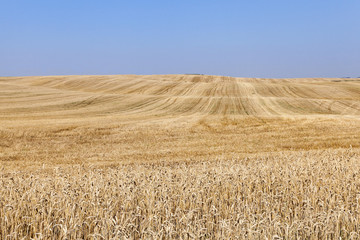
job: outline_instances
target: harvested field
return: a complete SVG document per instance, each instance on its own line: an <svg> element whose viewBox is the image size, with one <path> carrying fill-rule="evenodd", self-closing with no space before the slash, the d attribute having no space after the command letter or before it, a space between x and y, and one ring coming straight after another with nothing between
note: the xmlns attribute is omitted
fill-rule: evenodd
<svg viewBox="0 0 360 240"><path fill-rule="evenodd" d="M360 79L271 79L237 78L201 75L116 75L104 76L1 77L0 85L0 239L58 239L88 239L175 238L179 239L218 238L261 239L270 238L301 239L358 239L360 232L359 196L360 144Z"/></svg>

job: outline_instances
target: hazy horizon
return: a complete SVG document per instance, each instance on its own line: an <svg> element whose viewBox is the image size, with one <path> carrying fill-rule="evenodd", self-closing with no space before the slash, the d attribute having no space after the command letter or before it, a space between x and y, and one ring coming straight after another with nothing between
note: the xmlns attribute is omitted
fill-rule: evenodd
<svg viewBox="0 0 360 240"><path fill-rule="evenodd" d="M360 2L352 0L341 2L335 0L316 2L307 0L299 2L261 0L255 2L221 1L186 1L178 2L158 1L154 2L138 1L125 2L111 1L104 2L90 1L66 1L57 2L20 0L20 1L3 1L0 5L0 25L3 36L0 40L0 76L86 75L106 75L129 74L147 75L158 74L198 74L240 77L274 78L337 77L360 77L360 44L360 21L357 16Z"/></svg>

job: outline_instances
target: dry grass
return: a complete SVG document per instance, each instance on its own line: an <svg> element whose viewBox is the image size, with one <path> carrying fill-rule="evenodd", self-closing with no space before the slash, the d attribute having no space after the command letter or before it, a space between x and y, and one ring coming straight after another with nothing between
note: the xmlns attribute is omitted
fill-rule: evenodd
<svg viewBox="0 0 360 240"><path fill-rule="evenodd" d="M180 238L218 238L261 239L270 238L301 239L355 239L359 238L360 150L360 82L355 79L248 79L208 76L163 75L159 76L84 76L0 78L0 239L73 239Z"/></svg>

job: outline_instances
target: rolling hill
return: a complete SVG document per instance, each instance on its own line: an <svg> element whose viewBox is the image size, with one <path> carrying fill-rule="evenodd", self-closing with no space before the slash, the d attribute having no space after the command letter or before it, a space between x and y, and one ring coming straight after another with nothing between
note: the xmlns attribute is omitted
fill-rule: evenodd
<svg viewBox="0 0 360 240"><path fill-rule="evenodd" d="M5 165L33 166L52 163L89 162L100 164L108 163L164 160L169 161L179 161L208 159L284 151L355 147L360 146L358 139L360 135L360 79L265 79L194 75L115 75L113 76L60 76L38 77L0 77L0 159Z"/></svg>
<svg viewBox="0 0 360 240"><path fill-rule="evenodd" d="M73 118L85 116L89 117L134 115L155 116L159 115L164 116L210 115L287 116L314 115L337 115L358 116L360 112L360 79L258 79L195 75L151 75L147 76L125 75L118 76L72 76L0 78L0 87L1 91L0 108L2 120L15 118L30 119Z"/></svg>

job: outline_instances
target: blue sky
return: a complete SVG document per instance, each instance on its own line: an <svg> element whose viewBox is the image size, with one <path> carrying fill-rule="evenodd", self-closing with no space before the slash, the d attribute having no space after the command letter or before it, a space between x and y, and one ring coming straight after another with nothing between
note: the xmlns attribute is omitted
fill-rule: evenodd
<svg viewBox="0 0 360 240"><path fill-rule="evenodd" d="M296 1L274 0L260 0L246 1L224 0L140 1L136 0L128 1L57 0L51 1L0 0L0 76L100 74L168 74L197 73L244 77L360 77L360 0L301 0Z"/></svg>

